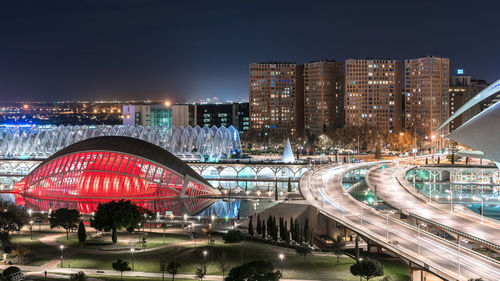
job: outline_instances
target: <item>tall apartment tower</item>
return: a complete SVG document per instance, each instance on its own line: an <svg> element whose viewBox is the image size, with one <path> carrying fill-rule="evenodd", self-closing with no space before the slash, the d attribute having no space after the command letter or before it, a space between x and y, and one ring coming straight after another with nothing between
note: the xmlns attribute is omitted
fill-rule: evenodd
<svg viewBox="0 0 500 281"><path fill-rule="evenodd" d="M451 76L450 80L449 95L449 116L453 115L466 101L470 95L471 89L471 76L463 75L457 75L455 76ZM459 127L463 124L463 118L464 114L461 115L452 120L449 125L449 132L453 131Z"/></svg>
<svg viewBox="0 0 500 281"><path fill-rule="evenodd" d="M294 63L282 62L254 63L249 65L249 89L250 123L250 129L261 132L279 136L299 135L303 134L304 120L303 66Z"/></svg>
<svg viewBox="0 0 500 281"><path fill-rule="evenodd" d="M347 128L352 127L367 127L372 130L387 134L399 132L402 128L401 116L402 112L401 95L402 88L401 81L402 75L401 71L402 67L401 62L396 60L378 59L348 59L345 63L345 125Z"/></svg>
<svg viewBox="0 0 500 281"><path fill-rule="evenodd" d="M448 58L443 58L428 56L423 58L409 59L405 60L405 130L418 136L430 138L436 134L446 134L449 128L444 128L439 132L435 132L439 127L449 116L449 81L450 83L449 67L450 63Z"/></svg>
<svg viewBox="0 0 500 281"><path fill-rule="evenodd" d="M324 60L304 64L304 122L305 130L312 134L316 135L327 134L337 128L343 126L343 112L344 86L344 63Z"/></svg>

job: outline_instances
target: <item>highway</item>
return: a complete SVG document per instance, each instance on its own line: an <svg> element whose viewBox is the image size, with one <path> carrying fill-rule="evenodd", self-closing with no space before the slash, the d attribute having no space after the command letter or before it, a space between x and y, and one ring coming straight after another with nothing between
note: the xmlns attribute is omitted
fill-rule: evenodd
<svg viewBox="0 0 500 281"><path fill-rule="evenodd" d="M405 213L411 213L440 224L445 225L461 232L469 234L485 241L500 245L500 225L492 223L481 223L480 217L465 217L451 214L450 207L444 209L438 204L429 204L410 193L401 184L396 177L396 173L400 172L406 168L394 163L386 163L388 164L379 165L369 170L365 177L367 183L373 190L376 185L377 189L377 196L381 198L389 204Z"/></svg>
<svg viewBox="0 0 500 281"><path fill-rule="evenodd" d="M309 203L318 208L320 212L334 220L338 221L359 234L368 238L387 249L412 262L447 280L466 280L480 277L484 280L498 281L500 277L500 264L476 253L464 247L459 247L455 244L426 232L420 229L393 218L386 214L365 206L350 196L342 186L342 178L347 169L354 169L367 165L353 164L338 166L327 166L312 172L306 173L301 179L300 189L302 193Z"/></svg>

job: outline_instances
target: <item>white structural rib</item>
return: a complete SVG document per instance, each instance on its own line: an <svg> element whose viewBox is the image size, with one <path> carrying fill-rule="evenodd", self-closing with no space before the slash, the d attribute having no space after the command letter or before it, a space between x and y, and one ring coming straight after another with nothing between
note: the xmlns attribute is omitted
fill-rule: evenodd
<svg viewBox="0 0 500 281"><path fill-rule="evenodd" d="M480 92L461 107L451 116L438 128L438 131L447 125L447 124L473 106L477 104L486 98L491 96L495 94L500 91L500 79L490 85Z"/></svg>

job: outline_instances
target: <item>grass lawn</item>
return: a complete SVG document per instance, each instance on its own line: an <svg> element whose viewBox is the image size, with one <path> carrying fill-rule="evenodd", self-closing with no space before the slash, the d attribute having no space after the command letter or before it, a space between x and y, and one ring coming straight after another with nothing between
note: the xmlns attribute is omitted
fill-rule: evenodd
<svg viewBox="0 0 500 281"><path fill-rule="evenodd" d="M263 260L272 262L277 270L281 265L277 255L282 252L286 255L283 262L284 278L299 279L344 280L356 281L360 279L351 275L349 268L353 261L349 258L341 258L339 264L336 263L336 257L317 254L308 257L306 265L303 257L297 256L293 250L285 249L262 243L246 241L241 244L241 251L243 255L243 262L249 262L255 260ZM140 271L159 272L159 264L160 260L172 261L175 255L178 262L182 264L180 274L194 274L196 267L204 263L203 251L207 251L207 274L222 274L218 262L225 255L229 269L240 264L240 247L227 245L217 239L216 245L212 247L204 245L195 249L193 245L163 249L152 252L146 252L136 251L134 255L134 269ZM112 269L111 264L119 258L126 260L131 263L131 254L114 254L100 255L98 259L94 255L84 255L80 254L70 258L66 261L73 267L104 269ZM409 280L408 266L404 263L392 260L382 260L387 275L391 275L394 281Z"/></svg>
<svg viewBox="0 0 500 281"><path fill-rule="evenodd" d="M31 251L32 255L30 265L35 265L35 266L44 264L55 258L59 255L59 250L53 247L48 246L39 241L45 234L37 233L33 233L33 240L31 240L29 232L28 234L18 234L20 235L15 234L11 236L11 240L14 248L19 245L28 247Z"/></svg>
<svg viewBox="0 0 500 281"><path fill-rule="evenodd" d="M142 245L138 242L141 237L145 236L147 240L146 248L155 248L164 245L163 241L167 244L176 243L190 240L190 237L186 235L166 232L164 241L162 233L149 233L146 235L143 233L137 233L119 232L118 237L118 243L113 246L111 238L109 235L101 236L101 234L97 235L94 233L87 233L87 238L85 248L91 248L109 250L135 247L136 248L142 248ZM76 232L69 235L69 241L65 235L57 238L57 242L70 247L80 247L80 246Z"/></svg>
<svg viewBox="0 0 500 281"><path fill-rule="evenodd" d="M86 275L89 277L93 278L94 280L113 281L119 281L121 280L119 276L108 276L90 275ZM67 276L60 275L62 276L59 278L49 278L45 279L44 277L33 276L29 276L27 280L36 280L51 281L68 280ZM122 281L139 281L143 280L148 281L155 281L162 280L157 278L139 277L128 277L124 276ZM175 278L176 281L187 281L187 280L191 281L194 279L181 279ZM165 277L165 281L169 281L172 279L169 277Z"/></svg>

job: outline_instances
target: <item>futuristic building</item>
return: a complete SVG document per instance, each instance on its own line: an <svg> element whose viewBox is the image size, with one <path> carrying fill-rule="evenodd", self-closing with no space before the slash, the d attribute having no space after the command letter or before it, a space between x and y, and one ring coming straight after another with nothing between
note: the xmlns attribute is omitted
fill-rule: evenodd
<svg viewBox="0 0 500 281"><path fill-rule="evenodd" d="M472 157L489 159L494 161L496 165L500 168L500 144L499 140L500 136L500 100L475 116L462 125L448 136L450 138L480 151L471 151L459 152L459 154ZM461 107L441 125L440 129L464 112L485 99L494 95L500 91L500 79L499 79L480 92Z"/></svg>
<svg viewBox="0 0 500 281"><path fill-rule="evenodd" d="M126 136L143 140L164 148L182 159L191 159L216 160L241 153L241 145L238 130L232 126L228 127L185 127L148 127L125 125L116 125L114 126L15 126L6 126L0 127L0 157L25 159L34 158L45 158L65 147L85 139L102 136Z"/></svg>
<svg viewBox="0 0 500 281"><path fill-rule="evenodd" d="M184 162L164 149L145 141L130 137L108 136L87 139L68 146L49 157L23 179L15 185L16 203L21 203L32 209L44 211L54 210L63 207L76 209L84 213L90 213L94 211L99 203L122 199L129 200L151 211L163 213L170 210L175 215L180 215L184 213L193 214L205 208L213 202L212 197L221 194Z"/></svg>

